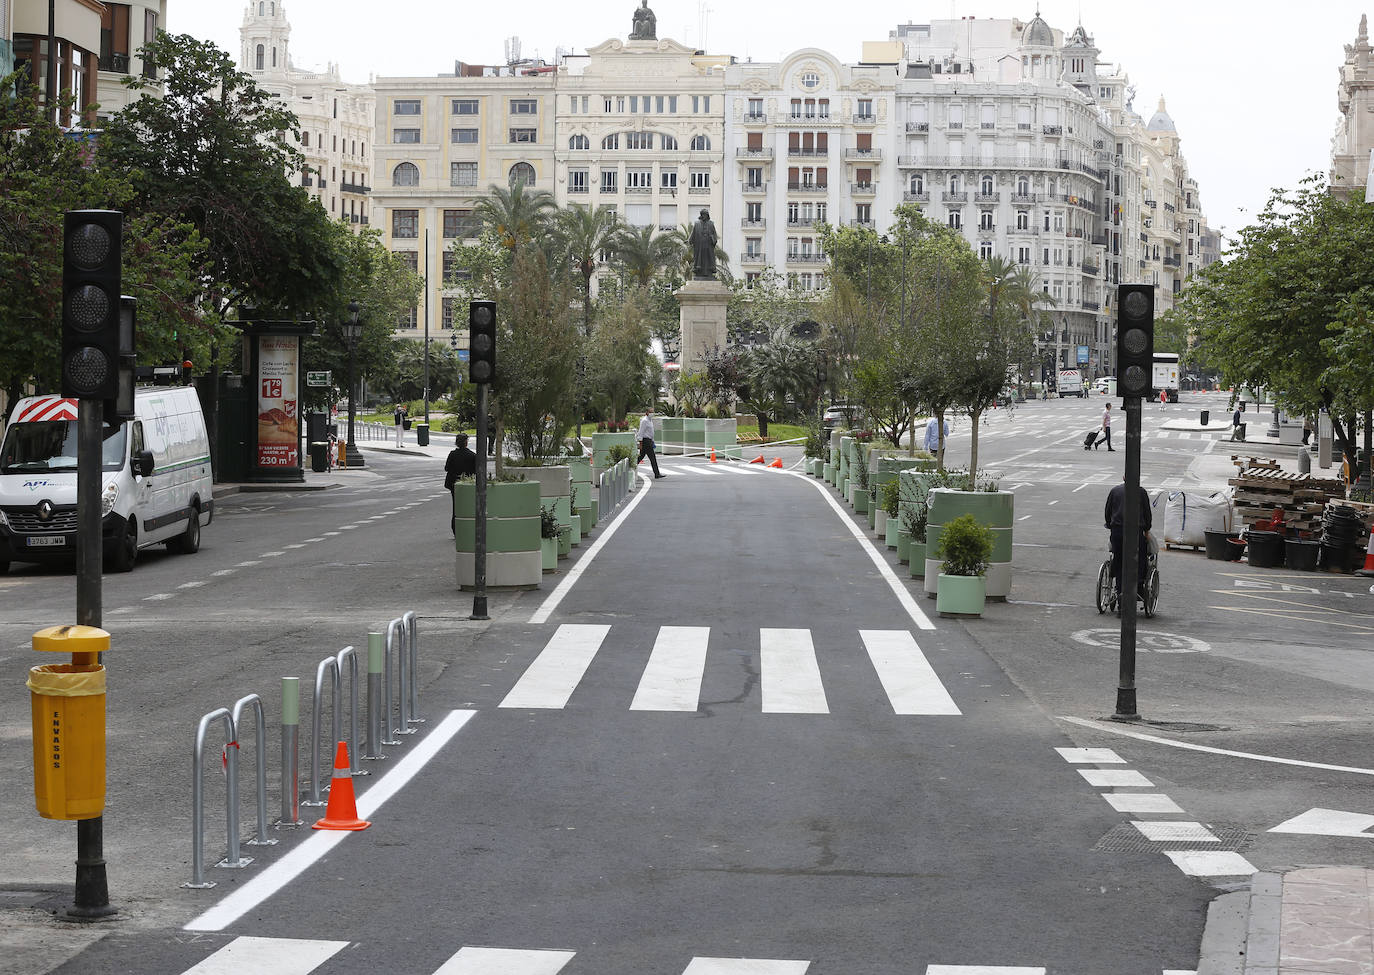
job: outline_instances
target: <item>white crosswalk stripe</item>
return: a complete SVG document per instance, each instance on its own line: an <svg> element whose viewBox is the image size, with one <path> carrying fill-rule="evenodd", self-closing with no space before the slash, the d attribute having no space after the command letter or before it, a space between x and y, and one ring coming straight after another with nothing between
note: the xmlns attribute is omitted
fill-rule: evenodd
<svg viewBox="0 0 1374 975"><path fill-rule="evenodd" d="M693 713L700 708L711 628L696 626L662 626L658 632L628 709L636 711ZM909 630L860 630L852 648L857 653L861 642L895 715L958 715L962 713ZM761 712L779 714L829 714L830 709L813 637L809 629L765 628L759 630L759 663ZM610 625L561 625L500 703L500 708L565 709L609 635ZM828 656L846 653L846 645L827 645Z"/></svg>
<svg viewBox="0 0 1374 975"><path fill-rule="evenodd" d="M182 975L239 975L250 972L271 972L275 975L307 975L349 944L345 941L331 941L245 937L236 938L188 970Z"/></svg>
<svg viewBox="0 0 1374 975"><path fill-rule="evenodd" d="M805 975L810 965L810 961L783 960L706 958L698 957L693 959L682 975Z"/></svg>
<svg viewBox="0 0 1374 975"><path fill-rule="evenodd" d="M557 975L573 957L575 953L571 951L560 951L472 947L465 946L449 959L434 975Z"/></svg>

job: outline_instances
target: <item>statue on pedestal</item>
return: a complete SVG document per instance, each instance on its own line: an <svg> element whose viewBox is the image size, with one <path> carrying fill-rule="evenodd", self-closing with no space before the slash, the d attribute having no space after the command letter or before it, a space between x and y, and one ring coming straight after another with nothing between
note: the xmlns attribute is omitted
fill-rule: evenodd
<svg viewBox="0 0 1374 975"><path fill-rule="evenodd" d="M715 250L718 240L717 230L710 219L708 210L704 208L700 212L699 220L693 227L689 239L693 260L693 278L699 280L714 280L716 276L716 259Z"/></svg>
<svg viewBox="0 0 1374 975"><path fill-rule="evenodd" d="M629 40L656 40L656 15L647 7L647 0L641 0L641 7L635 10L633 17L633 24Z"/></svg>

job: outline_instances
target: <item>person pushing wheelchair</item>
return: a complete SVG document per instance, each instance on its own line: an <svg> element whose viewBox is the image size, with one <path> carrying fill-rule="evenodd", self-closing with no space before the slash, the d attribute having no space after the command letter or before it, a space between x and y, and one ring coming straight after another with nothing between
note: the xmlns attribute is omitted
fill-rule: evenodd
<svg viewBox="0 0 1374 975"><path fill-rule="evenodd" d="M1123 518L1126 486L1123 482L1112 488L1107 497L1104 513L1105 527L1109 530L1112 564L1111 570L1114 587L1119 590L1122 576L1123 530ZM1138 567L1137 586L1140 597L1144 599L1149 578L1149 560L1153 543L1150 534L1152 523L1152 512L1148 494L1144 487L1139 487L1140 540L1137 547Z"/></svg>

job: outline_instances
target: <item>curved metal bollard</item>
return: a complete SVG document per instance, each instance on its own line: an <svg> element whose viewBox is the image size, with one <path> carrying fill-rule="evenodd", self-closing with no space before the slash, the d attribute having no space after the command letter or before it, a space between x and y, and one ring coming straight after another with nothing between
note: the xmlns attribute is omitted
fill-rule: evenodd
<svg viewBox="0 0 1374 975"><path fill-rule="evenodd" d="M386 725L390 733L397 735L414 734L416 729L409 727L408 697L407 690L409 670L407 655L407 642L403 619L395 618L388 623L386 635L387 661L384 670L384 678L386 697ZM390 659L393 646L397 651L399 723L392 727L391 718L392 691ZM400 744L399 740L383 741L383 743L390 745Z"/></svg>
<svg viewBox="0 0 1374 975"><path fill-rule="evenodd" d="M232 722L236 735L241 727L241 716L245 706L252 706L255 719L255 752L257 800L257 814L256 837L247 841L248 845L276 845L278 840L267 836L267 783L265 745L265 715L263 703L257 694L249 694L235 703L232 713ZM238 804L232 804L230 810L233 821L232 832L238 833ZM241 750L237 747L233 750L237 753Z"/></svg>
<svg viewBox="0 0 1374 975"><path fill-rule="evenodd" d="M331 678L331 721L332 739L337 742L340 730L341 690L337 658L332 656L321 661L317 668L312 707L312 756L310 790L310 798L302 801L301 806L324 806L326 802L321 793L319 773L320 759L321 721L320 717L324 679L327 673Z"/></svg>
<svg viewBox="0 0 1374 975"><path fill-rule="evenodd" d="M408 724L423 724L426 720L419 716L418 689L418 635L417 616L415 611L406 611L401 618L405 629L408 648L409 666L409 711Z"/></svg>
<svg viewBox="0 0 1374 975"><path fill-rule="evenodd" d="M358 711L360 698L359 689L359 663L354 646L348 646L339 651L335 657L336 661L338 680L342 685L344 664L346 660L349 665L349 725L348 750L350 765L350 774L355 777L370 774L370 772L359 769L357 744L359 727Z"/></svg>
<svg viewBox="0 0 1374 975"><path fill-rule="evenodd" d="M192 858L193 876L191 881L182 885L187 888L204 889L216 886L215 882L205 880L203 839L204 813L203 750L210 725L217 720L223 720L225 728L226 754L235 745L234 724L230 711L222 707L210 712L201 718L197 731L193 755L193 780L192 811L193 843ZM235 809L237 804L237 764L236 759L226 770L229 809ZM232 821L227 826L229 851L225 862L239 859L237 833Z"/></svg>

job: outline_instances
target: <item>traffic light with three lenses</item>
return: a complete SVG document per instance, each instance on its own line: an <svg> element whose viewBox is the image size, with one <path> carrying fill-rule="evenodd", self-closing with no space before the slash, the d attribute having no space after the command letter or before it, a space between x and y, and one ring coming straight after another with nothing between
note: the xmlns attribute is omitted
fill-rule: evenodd
<svg viewBox="0 0 1374 975"><path fill-rule="evenodd" d="M1142 398L1152 394L1153 367L1154 290L1152 285L1127 284L1118 286L1117 309L1117 393L1125 398Z"/></svg>
<svg viewBox="0 0 1374 975"><path fill-rule="evenodd" d="M497 315L496 302L487 300L479 300L470 302L469 315L469 366L470 378L474 383L489 384L494 381L496 370L496 349Z"/></svg>

